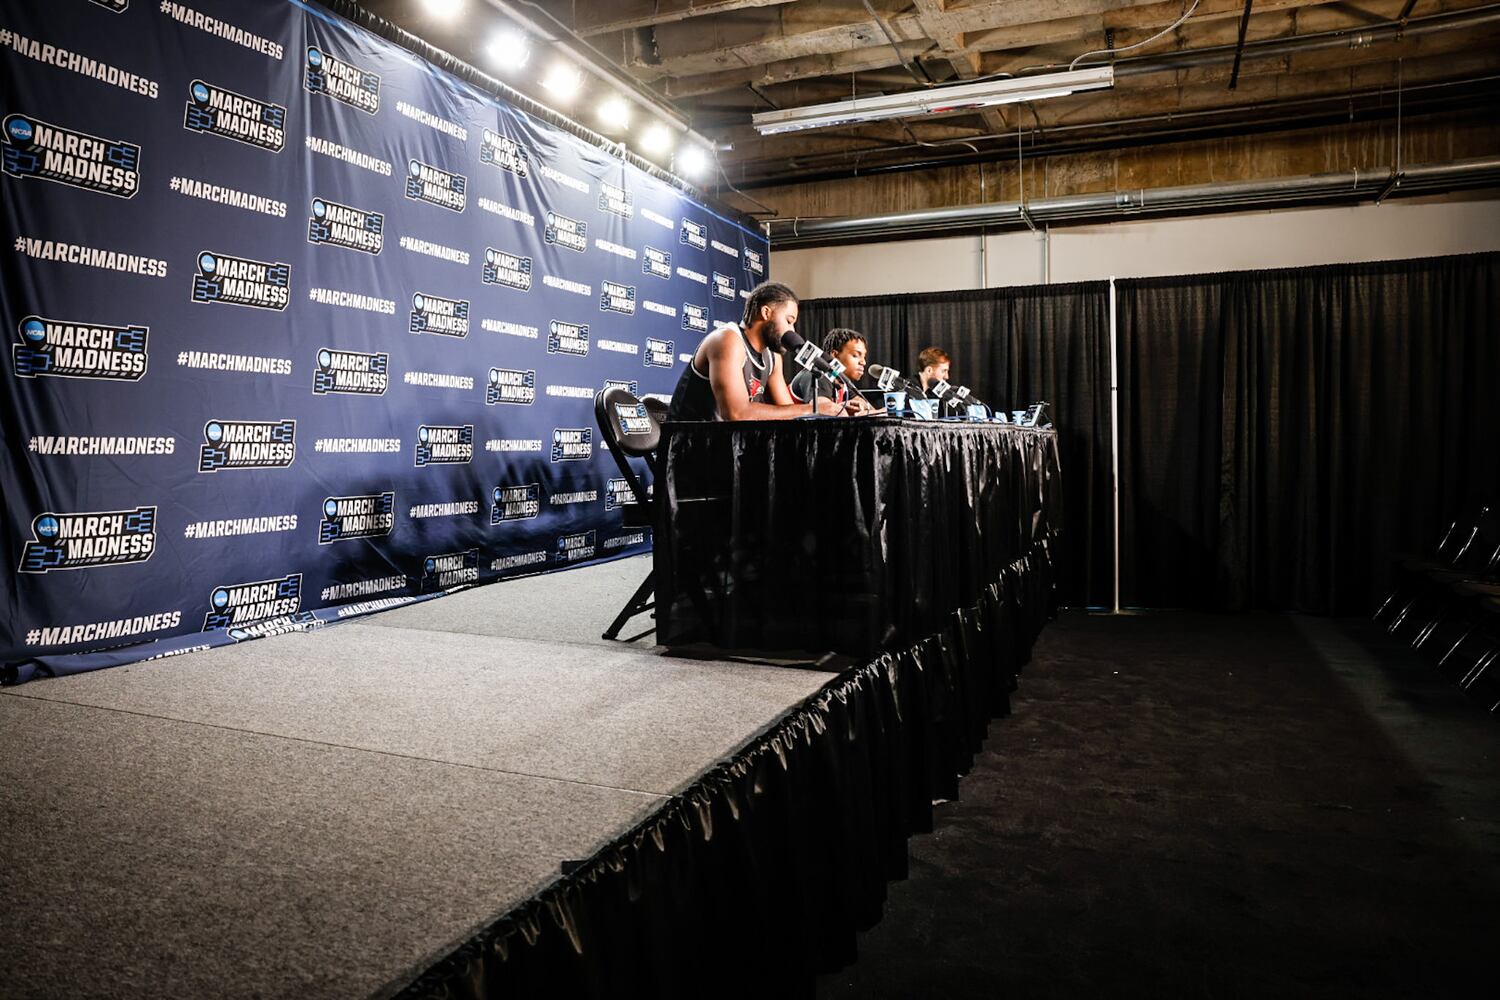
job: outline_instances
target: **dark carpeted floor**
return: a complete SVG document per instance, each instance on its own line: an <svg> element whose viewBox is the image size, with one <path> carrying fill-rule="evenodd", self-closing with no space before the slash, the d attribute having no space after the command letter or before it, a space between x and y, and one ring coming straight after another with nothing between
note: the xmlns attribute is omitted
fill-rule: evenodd
<svg viewBox="0 0 1500 1000"><path fill-rule="evenodd" d="M1493 983L1500 928L1500 725L1364 623L1340 623L1275 616L1156 615L1108 618L1074 613L1048 627L1022 683L1014 717L992 724L985 752L961 787L962 800L939 806L936 832L911 841L912 877L891 887L885 919L861 939L858 965L819 981L819 998L1166 996L1239 997L1334 996L1469 996Z"/></svg>

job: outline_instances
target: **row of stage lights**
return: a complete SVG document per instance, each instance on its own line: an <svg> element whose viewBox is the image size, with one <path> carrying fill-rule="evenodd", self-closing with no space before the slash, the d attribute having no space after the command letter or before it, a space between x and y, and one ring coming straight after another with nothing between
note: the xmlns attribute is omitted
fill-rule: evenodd
<svg viewBox="0 0 1500 1000"><path fill-rule="evenodd" d="M676 173L694 180L702 180L708 172L711 162L708 152L695 143L676 144L674 132L660 121L651 121L638 128L631 140L621 138L631 133L633 105L623 97L611 94L599 104L595 113L597 130L608 137L627 142L639 152L659 162L667 161ZM514 75L525 67L531 56L530 38L519 29L509 28L498 31L482 48L491 68L506 76ZM561 58L551 63L539 83L561 110L570 110L583 89L585 75L582 69ZM424 8L435 18L451 22L463 11L467 0L423 0Z"/></svg>

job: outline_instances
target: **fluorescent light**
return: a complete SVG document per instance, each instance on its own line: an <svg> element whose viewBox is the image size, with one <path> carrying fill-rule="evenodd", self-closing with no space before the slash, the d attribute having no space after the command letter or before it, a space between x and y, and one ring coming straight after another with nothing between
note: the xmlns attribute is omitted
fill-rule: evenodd
<svg viewBox="0 0 1500 1000"><path fill-rule="evenodd" d="M1062 96L1084 91L1111 88L1114 81L1114 67L1107 65L1080 70L1031 77L1002 79L883 95L819 105L757 113L752 116L752 123L760 134L765 135L933 114L942 114Z"/></svg>
<svg viewBox="0 0 1500 1000"><path fill-rule="evenodd" d="M630 117L630 106L623 98L616 96L608 99L598 108L598 117L601 122L613 130L623 130L628 126Z"/></svg>
<svg viewBox="0 0 1500 1000"><path fill-rule="evenodd" d="M678 172L691 178L699 178L706 172L709 165L708 156L702 148L696 145L686 145L678 151L675 161L675 165Z"/></svg>
<svg viewBox="0 0 1500 1000"><path fill-rule="evenodd" d="M564 62L554 64L540 84L562 102L574 97L582 86L582 74L576 67Z"/></svg>
<svg viewBox="0 0 1500 1000"><path fill-rule="evenodd" d="M529 58L530 50L528 39L524 33L514 29L502 31L493 36L486 47L486 54L493 64L504 70L514 70L523 67Z"/></svg>
<svg viewBox="0 0 1500 1000"><path fill-rule="evenodd" d="M465 0L424 0L423 4L429 13L440 20L451 20L462 10L465 4Z"/></svg>
<svg viewBox="0 0 1500 1000"><path fill-rule="evenodd" d="M670 132L662 124L655 124L645 131L641 139L641 146L644 151L654 154L661 154L670 149L672 140Z"/></svg>

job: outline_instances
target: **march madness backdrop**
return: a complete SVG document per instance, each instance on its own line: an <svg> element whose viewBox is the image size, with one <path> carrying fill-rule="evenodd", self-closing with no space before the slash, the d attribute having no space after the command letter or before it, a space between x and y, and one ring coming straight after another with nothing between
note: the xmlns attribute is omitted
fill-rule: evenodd
<svg viewBox="0 0 1500 1000"><path fill-rule="evenodd" d="M714 322L738 319L745 290L766 277L766 241L639 170L474 88L321 8L290 1L58 0L6 6L0 16L4 237L0 307L10 340L0 414L4 620L0 651L10 680L98 667L295 629L465 585L648 549L648 533L622 528L618 506L630 494L598 436L591 399L609 381L642 393L670 393L689 353Z"/></svg>

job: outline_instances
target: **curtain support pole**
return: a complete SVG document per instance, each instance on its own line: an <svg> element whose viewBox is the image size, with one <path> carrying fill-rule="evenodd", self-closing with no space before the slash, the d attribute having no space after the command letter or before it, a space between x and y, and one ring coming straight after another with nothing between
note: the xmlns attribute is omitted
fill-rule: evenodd
<svg viewBox="0 0 1500 1000"><path fill-rule="evenodd" d="M1117 615L1121 613L1120 588L1120 484L1119 461L1119 407L1117 327L1117 303L1115 279L1113 275L1109 279L1109 323L1111 426L1112 517L1113 561L1112 612Z"/></svg>

